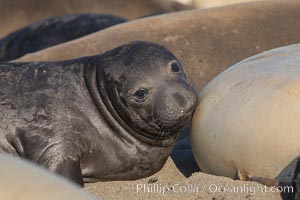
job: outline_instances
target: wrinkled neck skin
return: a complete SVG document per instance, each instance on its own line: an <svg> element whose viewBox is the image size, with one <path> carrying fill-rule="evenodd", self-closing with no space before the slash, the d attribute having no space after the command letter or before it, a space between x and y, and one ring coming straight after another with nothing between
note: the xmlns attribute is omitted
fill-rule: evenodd
<svg viewBox="0 0 300 200"><path fill-rule="evenodd" d="M114 108L111 103L109 96L107 92L108 89L116 89L114 88L107 88L107 84L105 82L104 69L100 61L99 56L95 56L90 58L90 62L84 66L84 78L90 94L93 100L99 111L104 118L107 124L108 124L115 134L121 135L125 139L130 141L132 136L137 139L141 142L153 146L164 147L173 146L178 138L179 134L175 134L171 137L163 140L149 138L144 136L143 133L140 133L133 129L123 121Z"/></svg>

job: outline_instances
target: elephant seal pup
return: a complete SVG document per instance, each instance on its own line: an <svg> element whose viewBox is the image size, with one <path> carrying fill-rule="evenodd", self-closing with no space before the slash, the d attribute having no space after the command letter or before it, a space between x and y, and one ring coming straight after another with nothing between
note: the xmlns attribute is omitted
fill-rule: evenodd
<svg viewBox="0 0 300 200"><path fill-rule="evenodd" d="M67 61L57 62L5 63L0 64L0 134L0 150L16 156L24 157L48 168L82 185L83 180L87 182L117 180L130 180L142 178L151 175L161 169L172 150L175 142L181 129L189 118L197 103L197 96L195 91L186 81L185 75L179 61L164 47L149 42L134 42L117 48L100 55Z"/></svg>
<svg viewBox="0 0 300 200"><path fill-rule="evenodd" d="M0 173L1 177L0 182L0 195L1 199L8 200L42 200L70 200L68 199L77 200L95 200L97 199L86 192L80 190L77 185L75 185L33 164L26 161L15 158L10 156L4 155L0 155Z"/></svg>
<svg viewBox="0 0 300 200"><path fill-rule="evenodd" d="M191 126L191 144L197 162L203 172L245 180L257 180L261 177L285 183L292 183L295 179L293 174L300 173L295 170L300 150L299 140L300 136L300 95L300 43L276 49L262 53L244 60L225 71L208 83L200 94L200 102L193 116Z"/></svg>
<svg viewBox="0 0 300 200"><path fill-rule="evenodd" d="M1 39L0 40L0 61L7 61L18 58L28 53L34 52L52 46L72 40L109 27L121 23L126 22L126 19L119 17L111 15L97 14L75 14L71 15L67 15L49 18L33 24L29 25L14 32Z"/></svg>

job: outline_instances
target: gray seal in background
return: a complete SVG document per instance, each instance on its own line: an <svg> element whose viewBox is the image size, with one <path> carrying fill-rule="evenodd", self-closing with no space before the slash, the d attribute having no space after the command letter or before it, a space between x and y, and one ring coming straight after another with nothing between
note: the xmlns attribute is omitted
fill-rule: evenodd
<svg viewBox="0 0 300 200"><path fill-rule="evenodd" d="M68 15L52 17L26 26L0 39L0 61L7 61L19 58L29 53L35 52L46 48L78 38L92 33L127 21L126 19L117 16L101 14L71 14L73 15Z"/></svg>
<svg viewBox="0 0 300 200"><path fill-rule="evenodd" d="M180 131L190 117L197 103L197 95L193 88L187 83L185 75L179 62L174 55L162 46L147 42L135 42L116 48L101 55L57 62L0 63L0 151L26 158L66 177L81 185L85 182L120 180L132 180L150 176L161 169L172 150Z"/></svg>
<svg viewBox="0 0 300 200"><path fill-rule="evenodd" d="M185 5L173 7L161 5L166 0L161 0L159 3L154 0L83 0L53 0L49 1L33 0L1 0L0 15L0 23L1 27L0 32L0 36L3 36L22 27L34 22L50 17L69 14L84 13L106 13L131 19L135 19L152 13L163 12L167 12L184 9L187 7Z"/></svg>

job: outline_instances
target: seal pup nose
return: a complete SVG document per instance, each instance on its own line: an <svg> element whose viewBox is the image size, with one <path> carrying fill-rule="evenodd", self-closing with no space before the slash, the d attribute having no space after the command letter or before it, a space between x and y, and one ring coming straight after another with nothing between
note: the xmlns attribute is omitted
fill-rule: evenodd
<svg viewBox="0 0 300 200"><path fill-rule="evenodd" d="M173 96L172 94L173 101L178 108L179 110L180 115L184 115L187 113L189 113L194 110L195 107L197 103L197 96L195 92L191 89L190 91L189 87L184 93L174 92Z"/></svg>
<svg viewBox="0 0 300 200"><path fill-rule="evenodd" d="M180 109L180 113L181 111L184 112L184 107L186 106L187 102L186 98L184 96L177 92L176 92L172 95L174 100Z"/></svg>

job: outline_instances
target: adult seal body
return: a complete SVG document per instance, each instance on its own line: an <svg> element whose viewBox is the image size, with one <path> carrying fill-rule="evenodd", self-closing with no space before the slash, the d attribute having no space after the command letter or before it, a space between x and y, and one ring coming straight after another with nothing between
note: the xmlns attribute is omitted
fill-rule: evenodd
<svg viewBox="0 0 300 200"><path fill-rule="evenodd" d="M296 173L299 169L295 170L300 150L299 140L300 136L300 98L299 94L300 88L300 45L297 44L268 51L249 58L235 65L222 73L211 81L200 94L200 102L193 116L191 127L191 144L196 160L203 171L209 173L244 180L260 180L260 178L273 179L286 183L292 183Z"/></svg>
<svg viewBox="0 0 300 200"><path fill-rule="evenodd" d="M114 26L91 35L28 55L19 60L24 61L62 60L97 54L135 40L145 40L160 44L168 48L181 62L190 84L199 92L211 79L230 66L248 57L267 50L291 44L300 43L300 1L296 0L285 1L279 0L273 0L223 7L212 9L187 11L136 20Z"/></svg>
<svg viewBox="0 0 300 200"><path fill-rule="evenodd" d="M10 200L16 199L29 200L64 200L68 199L77 200L95 200L97 199L86 192L80 190L78 186L71 183L62 178L47 171L33 164L23 160L6 155L0 155L0 173L2 178L0 180L0 195L1 199Z"/></svg>
<svg viewBox="0 0 300 200"><path fill-rule="evenodd" d="M195 92L188 84L179 61L165 48L155 44L144 42L135 42L116 48L101 55L60 62L4 63L0 64L0 113L0 151L29 159L80 184L84 182L118 180L130 180L149 176L161 169L171 152L179 132L190 116L197 103L197 97Z"/></svg>
<svg viewBox="0 0 300 200"><path fill-rule="evenodd" d="M92 33L106 28L114 25L122 23L126 21L126 19L119 17L111 15L99 14L74 14L72 15L67 15L54 17L46 19L36 23L31 24L20 29L8 35L0 40L0 62L7 61L18 58L28 53L31 53L39 50L75 39Z"/></svg>

